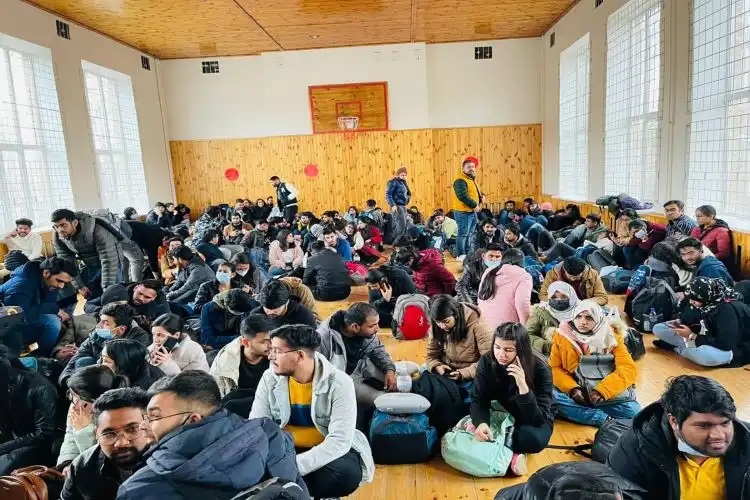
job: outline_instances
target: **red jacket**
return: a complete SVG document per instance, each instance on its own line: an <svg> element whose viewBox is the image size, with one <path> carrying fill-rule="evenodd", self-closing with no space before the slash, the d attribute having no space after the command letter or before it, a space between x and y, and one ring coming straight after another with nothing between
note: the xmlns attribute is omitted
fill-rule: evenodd
<svg viewBox="0 0 750 500"><path fill-rule="evenodd" d="M699 240L714 253L715 257L721 261L726 263L731 260L732 253L731 232L726 222L722 220L718 219L715 224L705 228L697 227L692 230L691 236Z"/></svg>
<svg viewBox="0 0 750 500"><path fill-rule="evenodd" d="M371 225L369 229L370 239L371 244L374 245L379 245L383 243L382 235L379 229L373 225Z"/></svg>
<svg viewBox="0 0 750 500"><path fill-rule="evenodd" d="M650 251L656 243L663 241L666 237L666 225L646 221L648 237L646 241L636 238L632 238L630 242L630 246L637 246L642 249Z"/></svg>
<svg viewBox="0 0 750 500"><path fill-rule="evenodd" d="M453 295L455 288L455 278L451 272L443 265L442 256L436 249L428 249L419 253L420 257L419 263L413 265L413 279L416 286L423 293L428 296L443 294Z"/></svg>

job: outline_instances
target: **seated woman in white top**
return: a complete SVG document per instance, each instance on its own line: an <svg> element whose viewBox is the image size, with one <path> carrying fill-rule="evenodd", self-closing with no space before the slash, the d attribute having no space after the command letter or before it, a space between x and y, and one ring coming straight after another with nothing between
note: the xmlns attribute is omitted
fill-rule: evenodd
<svg viewBox="0 0 750 500"><path fill-rule="evenodd" d="M204 350L201 345L191 339L184 331L185 327L183 319L177 315L169 313L159 316L152 324L151 330L154 342L148 347L149 355L149 362L153 365L158 367L167 375L174 375L186 370L200 370L208 372L209 368Z"/></svg>

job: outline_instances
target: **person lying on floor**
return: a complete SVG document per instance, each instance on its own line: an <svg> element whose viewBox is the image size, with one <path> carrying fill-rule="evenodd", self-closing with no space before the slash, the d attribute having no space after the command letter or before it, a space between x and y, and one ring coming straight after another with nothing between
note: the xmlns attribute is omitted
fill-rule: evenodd
<svg viewBox="0 0 750 500"><path fill-rule="evenodd" d="M509 468L517 475L525 475L527 471L525 453L538 453L546 447L552 434L554 421L552 376L549 366L533 353L527 332L521 324L508 322L501 325L494 332L492 350L484 354L478 363L471 398L471 418L476 438L481 441L495 440L489 425L492 402L497 401L514 419L511 447L514 454Z"/></svg>
<svg viewBox="0 0 750 500"><path fill-rule="evenodd" d="M367 284L369 289L368 296L368 302L376 308L380 319L379 322L380 327L387 328L391 328L396 302L401 295L418 293L416 287L410 275L400 267L389 265L384 265L376 269L369 269L365 278Z"/></svg>
<svg viewBox="0 0 750 500"><path fill-rule="evenodd" d="M577 296L582 300L591 299L603 306L608 303L609 297L599 274L596 270L587 264L584 260L577 257L568 257L561 263L557 265L547 273L539 291L539 299L543 302L548 301L549 297L548 289L552 282L561 281L567 283L572 286L575 291Z"/></svg>
<svg viewBox="0 0 750 500"><path fill-rule="evenodd" d="M620 321L610 321L599 304L592 300L584 300L574 309L572 321L561 323L554 335L549 361L555 386L554 393L557 404L557 414L565 419L581 424L599 427L610 418L631 418L641 410L635 394L635 383L637 376L637 368L623 340L627 327ZM612 363L602 358L609 355L613 356Z"/></svg>
<svg viewBox="0 0 750 500"><path fill-rule="evenodd" d="M526 322L525 327L531 340L532 349L548 357L552 347L552 341L555 330L563 323L573 320L573 312L579 303L579 299L574 288L570 284L560 281L553 281L547 289L549 300L532 306L530 316Z"/></svg>
<svg viewBox="0 0 750 500"><path fill-rule="evenodd" d="M462 268L462 274L457 282L455 287L457 299L461 302L476 304L479 287L482 277L487 269L498 265L502 258L502 254L503 246L498 243L490 243L486 248L482 247L478 248L473 254L464 261Z"/></svg>
<svg viewBox="0 0 750 500"><path fill-rule="evenodd" d="M518 249L508 249L503 254L499 264L488 268L483 275L478 292L478 307L481 312L483 322L492 330L504 323L511 322L525 323L528 319L531 308L531 295L533 288L532 276L523 268L524 255Z"/></svg>
<svg viewBox="0 0 750 500"><path fill-rule="evenodd" d="M352 282L344 259L337 253L326 247L323 242L315 241L310 248L311 255L307 260L306 266L302 280L304 284L310 288L316 300L327 302L345 300L351 293L351 286Z"/></svg>

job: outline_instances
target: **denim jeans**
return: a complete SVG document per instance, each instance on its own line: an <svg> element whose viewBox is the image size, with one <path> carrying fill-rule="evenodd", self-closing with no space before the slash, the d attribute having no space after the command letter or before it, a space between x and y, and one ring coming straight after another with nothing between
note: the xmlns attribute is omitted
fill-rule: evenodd
<svg viewBox="0 0 750 500"><path fill-rule="evenodd" d="M44 357L49 356L56 344L61 332L62 325L62 321L57 315L45 314L39 317L36 321L23 325L24 332L23 339L25 346L35 342L38 344L38 350L34 353Z"/></svg>
<svg viewBox="0 0 750 500"><path fill-rule="evenodd" d="M394 206L396 210L392 212L393 236L394 240L405 233L407 227L406 210L406 206Z"/></svg>
<svg viewBox="0 0 750 500"><path fill-rule="evenodd" d="M664 323L659 323L653 326L652 330L655 336L661 340L675 346L675 352L681 356L699 365L707 367L713 367L727 365L732 362L733 356L732 351L724 351L711 346L705 345L697 347L688 347L685 342L685 339L677 334Z"/></svg>
<svg viewBox="0 0 750 500"><path fill-rule="evenodd" d="M557 414L566 419L579 424L588 425L599 427L606 421L607 417L622 419L632 418L640 411L641 407L637 401L610 403L605 402L594 407L584 406L577 403L566 394L554 389L553 394L557 404Z"/></svg>
<svg viewBox="0 0 750 500"><path fill-rule="evenodd" d="M595 252L598 248L593 245L588 245L576 249L574 256L582 259L587 261L587 257Z"/></svg>
<svg viewBox="0 0 750 500"><path fill-rule="evenodd" d="M565 244L577 248L583 244L586 228L585 224L581 224L572 230L565 238Z"/></svg>
<svg viewBox="0 0 750 500"><path fill-rule="evenodd" d="M478 220L476 212L468 212L454 211L454 218L458 227L458 234L456 242L456 255L459 256L466 255L470 247L470 240L474 235Z"/></svg>

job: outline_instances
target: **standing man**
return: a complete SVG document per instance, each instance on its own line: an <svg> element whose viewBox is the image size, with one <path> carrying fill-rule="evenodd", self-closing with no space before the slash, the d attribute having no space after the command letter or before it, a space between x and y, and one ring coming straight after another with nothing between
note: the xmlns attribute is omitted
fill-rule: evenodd
<svg viewBox="0 0 750 500"><path fill-rule="evenodd" d="M463 262L470 245L470 239L476 230L477 220L477 213L480 209L480 190L475 180L477 166L479 162L476 157L468 157L463 161L461 173L453 182L452 210L454 214L454 218L458 226L458 233L456 247L456 254L459 261Z"/></svg>
<svg viewBox="0 0 750 500"><path fill-rule="evenodd" d="M42 255L43 242L40 234L31 232L33 222L29 219L25 218L21 218L15 221L15 230L4 236L3 241L8 248L8 252L19 251L29 260L41 259ZM8 269L11 271L14 269Z"/></svg>
<svg viewBox="0 0 750 500"><path fill-rule="evenodd" d="M270 178L272 185L276 188L276 192L278 208L283 211L283 216L287 221L292 222L297 214L298 208L298 190L291 184L282 182L278 176L274 176Z"/></svg>
<svg viewBox="0 0 750 500"><path fill-rule="evenodd" d="M386 198L387 202L391 207L391 211L393 215L393 220L394 230L393 235L394 239L406 233L406 207L409 203L411 198L411 194L406 180L407 176L407 168L403 166L396 170L396 176L387 182L386 193Z"/></svg>

